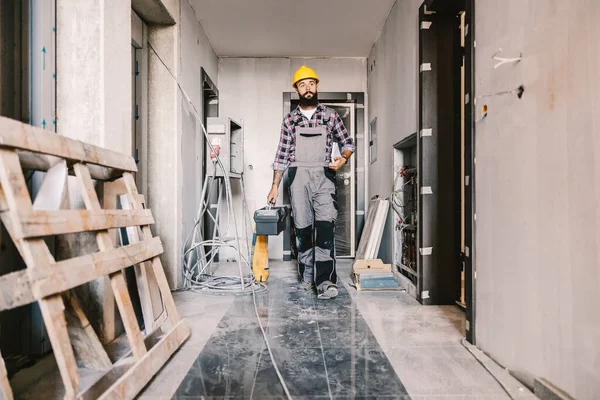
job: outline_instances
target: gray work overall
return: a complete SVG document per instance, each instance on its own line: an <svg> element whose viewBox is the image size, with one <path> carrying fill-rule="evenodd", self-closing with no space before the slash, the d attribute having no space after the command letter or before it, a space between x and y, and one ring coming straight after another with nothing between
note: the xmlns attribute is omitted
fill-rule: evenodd
<svg viewBox="0 0 600 400"><path fill-rule="evenodd" d="M288 179L291 203L297 240L299 272L302 276L304 282L314 282L318 289L326 285L337 283L334 240L335 224L338 213L335 172L329 168L326 161L327 125L310 128L295 126L295 162L291 163L288 172Z"/></svg>

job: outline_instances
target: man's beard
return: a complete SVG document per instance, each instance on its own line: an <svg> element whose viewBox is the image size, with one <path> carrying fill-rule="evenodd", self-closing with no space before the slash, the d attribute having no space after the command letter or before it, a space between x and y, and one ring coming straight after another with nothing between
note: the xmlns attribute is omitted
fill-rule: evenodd
<svg viewBox="0 0 600 400"><path fill-rule="evenodd" d="M314 92L311 98L307 98L302 95L299 95L299 102L301 106L309 107L312 106L317 106L319 102L318 99L318 92ZM308 91L305 95L309 93Z"/></svg>

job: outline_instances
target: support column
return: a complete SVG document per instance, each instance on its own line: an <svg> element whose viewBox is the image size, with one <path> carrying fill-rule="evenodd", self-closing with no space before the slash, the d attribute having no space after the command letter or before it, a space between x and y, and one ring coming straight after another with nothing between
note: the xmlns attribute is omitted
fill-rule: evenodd
<svg viewBox="0 0 600 400"><path fill-rule="evenodd" d="M149 43L148 122L148 189L147 200L155 220L153 228L155 235L160 236L163 243L164 251L162 259L169 285L173 288L181 285L181 270L180 265L182 214L182 185L181 134L180 118L182 98L176 81L171 74L179 77L179 26L150 25L148 39Z"/></svg>
<svg viewBox="0 0 600 400"><path fill-rule="evenodd" d="M131 154L131 20L131 2L118 0L83 1L67 0L56 0L57 10L57 134L83 141L127 154ZM82 304L92 324L105 344L123 332L122 324L116 311L114 298L107 278L92 283L81 289ZM64 258L98 251L94 238L78 235L68 238L57 238L57 258ZM73 208L84 208L79 189L70 182L71 201Z"/></svg>

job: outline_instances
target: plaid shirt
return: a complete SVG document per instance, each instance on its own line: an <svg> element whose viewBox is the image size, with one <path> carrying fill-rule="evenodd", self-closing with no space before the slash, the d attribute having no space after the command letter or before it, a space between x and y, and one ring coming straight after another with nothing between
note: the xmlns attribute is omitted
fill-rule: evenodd
<svg viewBox="0 0 600 400"><path fill-rule="evenodd" d="M296 135L295 130L296 126L303 127L315 127L324 125L324 119L326 107L319 103L310 121L302 113L299 106L294 110L286 115L282 123L280 139L273 166L273 170L284 170L288 167L290 163L295 161L295 141ZM330 162L334 137L338 140L341 145L341 152L348 150L355 152L355 146L352 138L346 129L338 113L334 109L330 108L330 118L327 124L328 130L327 142L325 152L324 162Z"/></svg>

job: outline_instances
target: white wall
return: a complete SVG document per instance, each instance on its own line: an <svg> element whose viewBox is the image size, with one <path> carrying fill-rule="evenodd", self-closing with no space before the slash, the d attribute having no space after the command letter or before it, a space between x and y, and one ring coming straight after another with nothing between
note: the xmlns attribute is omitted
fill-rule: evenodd
<svg viewBox="0 0 600 400"><path fill-rule="evenodd" d="M219 62L220 115L232 117L237 120L244 119L245 135L245 176L246 192L251 214L257 209L266 205L266 198L271 185L273 172L271 168L278 142L283 115L283 92L293 92L291 84L294 71L304 63L314 69L321 81L318 89L322 92L366 92L366 60L358 58L304 59L294 59L284 58L278 59L222 58ZM282 259L283 235L269 238L269 258ZM235 256L232 251L222 253L225 258ZM279 204L283 197L280 185Z"/></svg>
<svg viewBox="0 0 600 400"><path fill-rule="evenodd" d="M204 137L201 129L200 120L203 116L201 76L201 67L205 70L213 82L218 88L218 59L201 25L198 21L189 0L181 0L180 47L180 70L179 75L181 85L193 103L193 107L180 95L181 106L179 119L180 123L179 130L181 137L179 148L179 173L181 177L178 183L181 194L180 208L183 212L178 216L181 220L180 235L181 245L192 230L200 200L204 176L202 168L204 143ZM177 263L180 271L182 263Z"/></svg>
<svg viewBox="0 0 600 400"><path fill-rule="evenodd" d="M599 25L600 3L594 0L575 0L566 2L508 0L503 2L478 2L476 8L476 96L514 89L523 83L526 92L520 101L515 94L478 99L477 110L485 103L489 107L487 119L476 124L476 231L477 301L476 328L478 345L510 369L546 378L578 399L597 399L600 392L600 206L600 85L598 78L600 67ZM523 62L494 69L491 57L500 48L504 49L502 56L513 57L523 53Z"/></svg>
<svg viewBox="0 0 600 400"><path fill-rule="evenodd" d="M369 166L369 197L377 195L383 198L390 196L393 186L394 175L393 168L393 145L413 133L417 130L418 72L418 10L422 0L398 0L392 9L380 36L376 42L368 58L368 92L369 96L368 111L368 123L377 118L378 143L377 148L377 161ZM393 254L393 219L389 217L382 241L379 256L386 262L392 262Z"/></svg>
<svg viewBox="0 0 600 400"><path fill-rule="evenodd" d="M149 62L149 162L148 203L155 217L154 231L163 240L164 252L162 259L171 287L179 287L182 283L181 249L184 240L192 228L203 179L201 168L202 154L199 119L202 115L200 74L201 66L210 74L213 81L217 81L217 57L193 11L188 0L181 0L178 25L168 26L153 25L149 29L149 41L170 70L151 51ZM184 98L169 70L174 74L193 103L193 108ZM200 117L194 111L200 112Z"/></svg>

